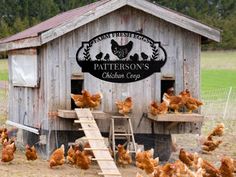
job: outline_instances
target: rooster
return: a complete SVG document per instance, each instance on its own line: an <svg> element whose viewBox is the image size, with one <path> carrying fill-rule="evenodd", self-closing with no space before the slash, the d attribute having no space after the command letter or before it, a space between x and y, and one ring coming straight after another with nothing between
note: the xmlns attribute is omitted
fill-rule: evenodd
<svg viewBox="0 0 236 177"><path fill-rule="evenodd" d="M132 49L133 45L133 42L132 41L128 42L128 44L121 46L114 40L112 38L111 43L111 47L112 53L118 57L120 59L126 58Z"/></svg>

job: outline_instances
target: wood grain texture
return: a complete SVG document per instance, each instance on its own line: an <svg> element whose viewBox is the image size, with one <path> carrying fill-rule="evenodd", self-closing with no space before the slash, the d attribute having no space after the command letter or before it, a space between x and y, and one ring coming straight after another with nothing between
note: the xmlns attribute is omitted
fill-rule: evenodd
<svg viewBox="0 0 236 177"><path fill-rule="evenodd" d="M130 115L135 133L152 133L153 129L151 120L143 118L143 113L147 112L149 104L154 100L161 101L161 79L165 76L172 76L175 80L176 93L188 87L195 97L199 98L200 82L200 51L201 39L200 35L190 32L142 11L131 7L125 6L85 25L49 42L38 49L38 55L40 78L40 87L35 89L13 87L10 80L10 99L9 116L10 120L14 121L34 127L41 127L45 129L68 130L76 130L77 127L73 125L73 121L53 117L47 114L51 112L57 112L58 109L71 110L71 100L70 96L71 90L71 80L75 74L81 73L81 69L76 62L76 52L81 45L83 41L87 41L96 36L102 33L118 30L137 31L143 29L143 34L151 38L155 41L161 41L167 52L168 60L166 64L159 73L154 74L143 80L131 83L123 84L118 84L106 82L98 79L88 73L83 74L84 83L82 87L92 93L100 92L103 93L102 103L98 110L105 112L117 112L115 101L124 99L129 96L132 97L134 105L131 115ZM170 130L175 133L192 132L200 129L200 125L195 127L195 123L185 123L177 125ZM154 133L171 133L166 128L166 124L162 122L154 123ZM102 132L109 132L110 121L98 120L97 123ZM11 54L9 57L9 67L11 67ZM11 68L9 68L9 74L11 78Z"/></svg>

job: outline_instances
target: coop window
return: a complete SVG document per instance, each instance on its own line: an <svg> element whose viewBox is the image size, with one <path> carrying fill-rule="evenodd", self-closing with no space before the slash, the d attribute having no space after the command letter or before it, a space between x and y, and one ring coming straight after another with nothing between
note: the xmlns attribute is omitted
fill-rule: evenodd
<svg viewBox="0 0 236 177"><path fill-rule="evenodd" d="M13 86L33 87L37 87L39 82L38 65L37 54L37 50L35 49L30 49L26 50L23 50L11 53L11 59L10 57L11 62L12 76L12 80Z"/></svg>
<svg viewBox="0 0 236 177"><path fill-rule="evenodd" d="M81 94L83 87L83 75L81 74L75 74L77 75L73 75L71 79L71 93L76 94ZM75 109L76 107L76 106L73 100L71 98L71 109Z"/></svg>
<svg viewBox="0 0 236 177"><path fill-rule="evenodd" d="M161 101L162 99L164 94L169 88L173 87L174 89L175 84L175 80L173 79L163 79L165 80L161 80Z"/></svg>

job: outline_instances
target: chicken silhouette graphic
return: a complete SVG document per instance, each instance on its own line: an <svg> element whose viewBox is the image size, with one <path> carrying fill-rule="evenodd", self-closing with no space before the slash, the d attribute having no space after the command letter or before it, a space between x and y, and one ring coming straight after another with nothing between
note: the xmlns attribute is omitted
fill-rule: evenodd
<svg viewBox="0 0 236 177"><path fill-rule="evenodd" d="M111 47L112 53L118 57L120 59L126 58L129 53L132 50L133 46L133 42L131 41L127 43L129 44L123 45L122 46L118 44L115 40L112 39L111 42Z"/></svg>

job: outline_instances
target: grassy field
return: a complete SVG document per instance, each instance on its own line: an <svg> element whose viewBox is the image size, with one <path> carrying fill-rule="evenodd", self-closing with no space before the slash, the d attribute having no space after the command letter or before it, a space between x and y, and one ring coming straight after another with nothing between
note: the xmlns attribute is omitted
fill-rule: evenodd
<svg viewBox="0 0 236 177"><path fill-rule="evenodd" d="M236 89L236 51L229 51L223 52L225 51L208 51L206 52L202 52L201 69L201 91L205 91L213 89L231 87L235 87Z"/></svg>
<svg viewBox="0 0 236 177"><path fill-rule="evenodd" d="M8 80L8 64L6 59L2 60L0 60L0 81L3 80Z"/></svg>

